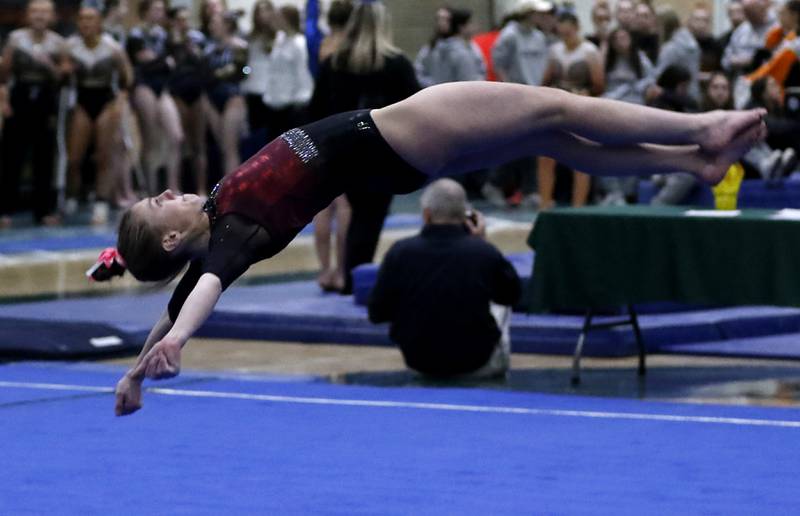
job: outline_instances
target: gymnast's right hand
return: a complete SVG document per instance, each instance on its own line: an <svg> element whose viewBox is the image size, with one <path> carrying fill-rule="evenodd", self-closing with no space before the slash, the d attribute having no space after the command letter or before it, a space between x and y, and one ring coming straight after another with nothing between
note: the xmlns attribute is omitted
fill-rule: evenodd
<svg viewBox="0 0 800 516"><path fill-rule="evenodd" d="M128 415L134 413L142 407L141 392L142 380L131 377L129 373L121 378L116 387L115 394L116 394L115 413L118 416Z"/></svg>

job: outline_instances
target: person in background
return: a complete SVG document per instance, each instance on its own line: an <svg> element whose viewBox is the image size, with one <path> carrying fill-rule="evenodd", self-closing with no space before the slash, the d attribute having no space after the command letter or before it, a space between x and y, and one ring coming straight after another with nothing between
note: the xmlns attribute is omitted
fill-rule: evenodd
<svg viewBox="0 0 800 516"><path fill-rule="evenodd" d="M581 37L579 22L575 15L565 12L560 15L558 27L561 40L550 48L550 55L543 79L543 85L556 87L574 93L583 95L598 96L603 93L605 87L602 57L599 50L595 45ZM554 195L556 176L556 162L551 158L539 156L537 175L541 209L545 210L554 206ZM587 202L591 185L590 176L575 170L573 174L572 206L583 206Z"/></svg>
<svg viewBox="0 0 800 516"><path fill-rule="evenodd" d="M310 100L313 90L313 82L308 66L308 52L305 39L299 32L299 14L292 6L277 10L269 0L260 0L253 7L253 29L248 56L248 75L241 87L247 96L251 135L261 130L266 132L264 138L270 140L302 121L302 112Z"/></svg>
<svg viewBox="0 0 800 516"><path fill-rule="evenodd" d="M767 76L773 77L783 91L787 87L797 88L800 84L800 40L796 37L800 29L800 0L788 0L781 8L779 15L779 24L771 29L767 36L766 48L773 52L771 58L756 70L747 76L747 80L752 83L761 78Z"/></svg>
<svg viewBox="0 0 800 516"><path fill-rule="evenodd" d="M208 28L210 36L204 57L206 74L206 95L212 109L206 111L209 126L222 151L224 175L229 173L241 164L241 157L239 147L241 135L244 131L246 119L246 107L240 86L247 60L248 48L247 42L238 37L237 13L212 14Z"/></svg>
<svg viewBox="0 0 800 516"><path fill-rule="evenodd" d="M729 25L729 29L720 36L718 42L719 46L723 51L729 44L732 34L741 23L746 20L741 0L730 0L727 4L726 9Z"/></svg>
<svg viewBox="0 0 800 516"><path fill-rule="evenodd" d="M646 54L637 47L630 32L622 28L618 28L610 33L605 60L605 79L606 89L602 96L606 98L639 104L645 104L645 92L654 81L653 66ZM613 205L621 205L626 203L626 198L632 198L635 194L638 180L634 178L599 178L598 183L605 196L600 204Z"/></svg>
<svg viewBox="0 0 800 516"><path fill-rule="evenodd" d="M658 96L647 103L651 106L666 110L687 113L698 111L698 105L694 98L689 94L692 80L691 74L684 67L676 65L670 65L658 76L657 83ZM676 173L665 176L655 176L653 180L659 190L651 201L651 205L670 205L681 204L691 192L699 183L693 174L687 173Z"/></svg>
<svg viewBox="0 0 800 516"><path fill-rule="evenodd" d="M615 16L616 26L630 31L634 31L636 27L636 3L632 0L617 0L615 8Z"/></svg>
<svg viewBox="0 0 800 516"><path fill-rule="evenodd" d="M322 64L310 107L312 118L319 119L329 115L358 109L379 108L407 98L420 90L412 64L392 42L389 30L389 13L381 1L357 4L350 17L344 38L336 52ZM338 289L341 284L343 294L352 292L351 270L360 264L372 262L384 222L392 200L393 195L369 190L370 177L360 177L345 191L352 210L352 218L347 231L344 267L338 266L330 281L326 277L322 288Z"/></svg>
<svg viewBox="0 0 800 516"><path fill-rule="evenodd" d="M764 108L768 111L764 118L768 131L768 135L765 143L771 149L781 150L783 152L781 156L782 162L779 170L772 174L771 179L777 179L786 173L792 172L797 163L797 156L800 151L800 140L798 136L800 132L800 120L787 117L784 104L784 95L776 80L770 76L764 76L751 84L751 101L747 107Z"/></svg>
<svg viewBox="0 0 800 516"><path fill-rule="evenodd" d="M333 54L339 46L344 37L346 26L353 9L353 4L351 0L333 0L327 12L327 23L329 28L329 32L324 39L321 45L319 53L319 61L322 62Z"/></svg>
<svg viewBox="0 0 800 516"><path fill-rule="evenodd" d="M351 216L351 208L345 195L339 195L329 206L318 213L313 220L315 249L320 265L320 272L317 279L320 288L324 291L340 291L344 286L344 267L346 247L346 238ZM334 54L344 40L346 27L354 6L350 0L333 0L328 13L328 23L331 32L323 41L320 51L320 62L323 62ZM335 256L331 256L332 239L334 244Z"/></svg>
<svg viewBox="0 0 800 516"><path fill-rule="evenodd" d="M792 170L794 155L794 150L790 148L785 150L771 148L767 142L761 141L752 147L741 159L748 177L752 175L756 177L769 181L778 179ZM732 86L727 76L721 72L713 72L704 91L701 107L701 111L726 110L734 109Z"/></svg>
<svg viewBox="0 0 800 516"><path fill-rule="evenodd" d="M103 31L113 37L124 48L126 43L127 35L127 30L125 26L125 21L128 14L128 0L106 0L103 11Z"/></svg>
<svg viewBox="0 0 800 516"><path fill-rule="evenodd" d="M206 38L210 37L209 26L212 16L218 14L223 14L228 10L225 0L201 0L199 9L200 25L199 30L203 33Z"/></svg>
<svg viewBox="0 0 800 516"><path fill-rule="evenodd" d="M723 48L719 47L719 42L713 35L711 29L711 12L709 8L706 4L697 4L691 12L687 22L687 28L698 44L700 48L700 65L699 80L702 84L707 82L711 72L721 70L721 61Z"/></svg>
<svg viewBox="0 0 800 516"><path fill-rule="evenodd" d="M547 37L537 27L537 20L542 7L538 2L524 1L518 3L509 14L511 21L503 28L497 41L492 49L492 59L497 77L501 81L537 86L541 85L547 63L548 53ZM520 197L519 201L513 198L511 202L519 202L532 206L538 205L539 199L536 190L536 158L530 157L508 163L492 170L482 188L481 193L489 202L498 207L505 207L509 205L508 196Z"/></svg>
<svg viewBox="0 0 800 516"><path fill-rule="evenodd" d="M471 11L464 9L450 9L451 21L451 33L448 37L439 41L430 53L430 58L432 65L430 79L436 84L451 82L478 80L486 80L486 68L481 52L472 41L474 30Z"/></svg>
<svg viewBox="0 0 800 516"><path fill-rule="evenodd" d="M606 47L611 29L611 10L608 3L604 0L595 2L591 11L591 19L594 32L590 35L586 36L586 39L594 44L604 52Z"/></svg>
<svg viewBox="0 0 800 516"><path fill-rule="evenodd" d="M659 28L658 19L654 9L650 3L646 2L639 2L635 8L635 16L634 29L631 33L638 48L645 52L649 60L653 63L657 62L660 46Z"/></svg>
<svg viewBox="0 0 800 516"><path fill-rule="evenodd" d="M510 307L517 302L521 292L520 280L514 268L497 249L485 240L485 223L482 214L469 210L463 188L452 179L440 179L428 186L421 198L424 226L419 235L397 242L384 257L368 305L369 318L372 323L390 322L390 339L399 346L408 367L422 374L437 377L469 376L473 378L504 376L509 367L510 345L508 330Z"/></svg>
<svg viewBox="0 0 800 516"><path fill-rule="evenodd" d="M2 168L0 172L0 229L10 227L12 223L11 215L20 208L21 179L27 155L31 153L33 193L33 212L35 223L45 225L57 225L61 221L56 212L56 195L52 185L55 161L59 87L62 80L70 72L64 39L49 28L54 19L54 6L51 0L29 0L27 7L27 26L13 31L9 36L3 51L0 66L0 98L7 99L0 108L4 119L2 150Z"/></svg>
<svg viewBox="0 0 800 516"><path fill-rule="evenodd" d="M142 138L142 165L145 172L148 190L152 193L159 189L157 174L163 160L167 171L167 187L180 192L180 151L184 137L177 108L172 97L166 89L171 73L171 61L167 53L168 34L162 25L165 21L165 3L161 0L143 0L139 5L139 15L142 23L130 31L126 45L128 54L134 66L135 80L132 102L138 117Z"/></svg>
<svg viewBox="0 0 800 516"><path fill-rule="evenodd" d="M436 9L434 31L432 38L419 50L414 62L415 72L419 83L422 87L426 87L436 84L432 77L434 64L432 58L432 53L439 41L448 37L452 34L451 21L452 17L450 8L443 6Z"/></svg>
<svg viewBox="0 0 800 516"><path fill-rule="evenodd" d="M770 10L770 0L743 0L742 5L746 19L732 33L728 44L724 50L722 60L722 68L735 77L750 71L754 68L754 59L756 52L765 45L767 33L776 21Z"/></svg>
<svg viewBox="0 0 800 516"><path fill-rule="evenodd" d="M204 76L203 71L206 40L202 32L191 28L189 10L183 6L169 10L170 27L167 53L174 64L168 87L180 114L183 131L186 136L187 149L189 153L194 183L194 193L204 196L208 193L206 135L206 100L204 96Z"/></svg>
<svg viewBox="0 0 800 516"><path fill-rule="evenodd" d="M79 196L82 184L81 170L90 144L94 139L96 162L95 200L92 212L91 223L96 225L108 223L110 206L127 206L135 202L125 188L126 181L123 176L131 173L126 160L119 160L124 154L124 149L120 103L117 97L121 95L127 100L126 90L132 85L132 69L123 49L110 35L102 33L102 15L99 8L85 4L79 11L78 24L79 34L68 39L67 44L70 67L76 92L76 102L71 114L68 139L68 168L67 195L75 200Z"/></svg>
<svg viewBox="0 0 800 516"><path fill-rule="evenodd" d="M674 9L668 6L661 6L658 11L658 17L662 42L660 48L658 58L655 64L655 76L660 76L662 72L671 66L680 66L689 72L691 78L690 82L689 95L694 99L695 103L699 102L700 96L700 71L701 49L695 38L689 30L681 25L680 19ZM650 98L657 96L657 89L655 93L651 92Z"/></svg>

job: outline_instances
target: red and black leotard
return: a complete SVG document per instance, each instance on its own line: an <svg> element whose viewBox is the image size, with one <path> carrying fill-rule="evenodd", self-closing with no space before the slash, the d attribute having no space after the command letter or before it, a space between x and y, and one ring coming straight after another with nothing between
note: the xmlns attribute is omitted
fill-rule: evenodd
<svg viewBox="0 0 800 516"><path fill-rule="evenodd" d="M218 276L224 290L254 263L273 256L285 248L313 217L347 189L408 193L421 187L428 178L397 155L380 134L367 109L332 116L319 121L287 132L270 143L216 186L204 208L211 220L211 234L207 258L194 260L174 292L168 308L171 320L175 321L185 300L202 274L207 272Z"/></svg>

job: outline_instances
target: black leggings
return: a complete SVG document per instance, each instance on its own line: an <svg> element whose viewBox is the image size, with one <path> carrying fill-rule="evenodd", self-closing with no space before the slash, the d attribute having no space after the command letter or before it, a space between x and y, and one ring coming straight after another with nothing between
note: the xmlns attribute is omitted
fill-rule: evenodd
<svg viewBox="0 0 800 516"><path fill-rule="evenodd" d="M55 88L44 86L19 83L12 88L10 99L13 115L7 119L3 129L2 152L2 169L0 173L0 215L7 215L15 212L22 208L19 202L21 190L21 177L29 152L32 160L32 178L33 194L32 203L35 220L40 223L42 218L53 213L56 207L56 195L53 186L58 102Z"/></svg>

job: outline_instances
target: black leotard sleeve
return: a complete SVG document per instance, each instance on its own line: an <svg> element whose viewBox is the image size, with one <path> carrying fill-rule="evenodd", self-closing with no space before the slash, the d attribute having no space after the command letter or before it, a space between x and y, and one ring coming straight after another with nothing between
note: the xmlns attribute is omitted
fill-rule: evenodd
<svg viewBox="0 0 800 516"><path fill-rule="evenodd" d="M265 229L247 218L234 213L230 213L220 217L215 221L210 237L208 254L205 258L194 260L174 291L168 305L168 311L171 322L175 322L185 301L202 275L206 273L212 273L219 278L224 291L254 263L274 254L274 243Z"/></svg>

